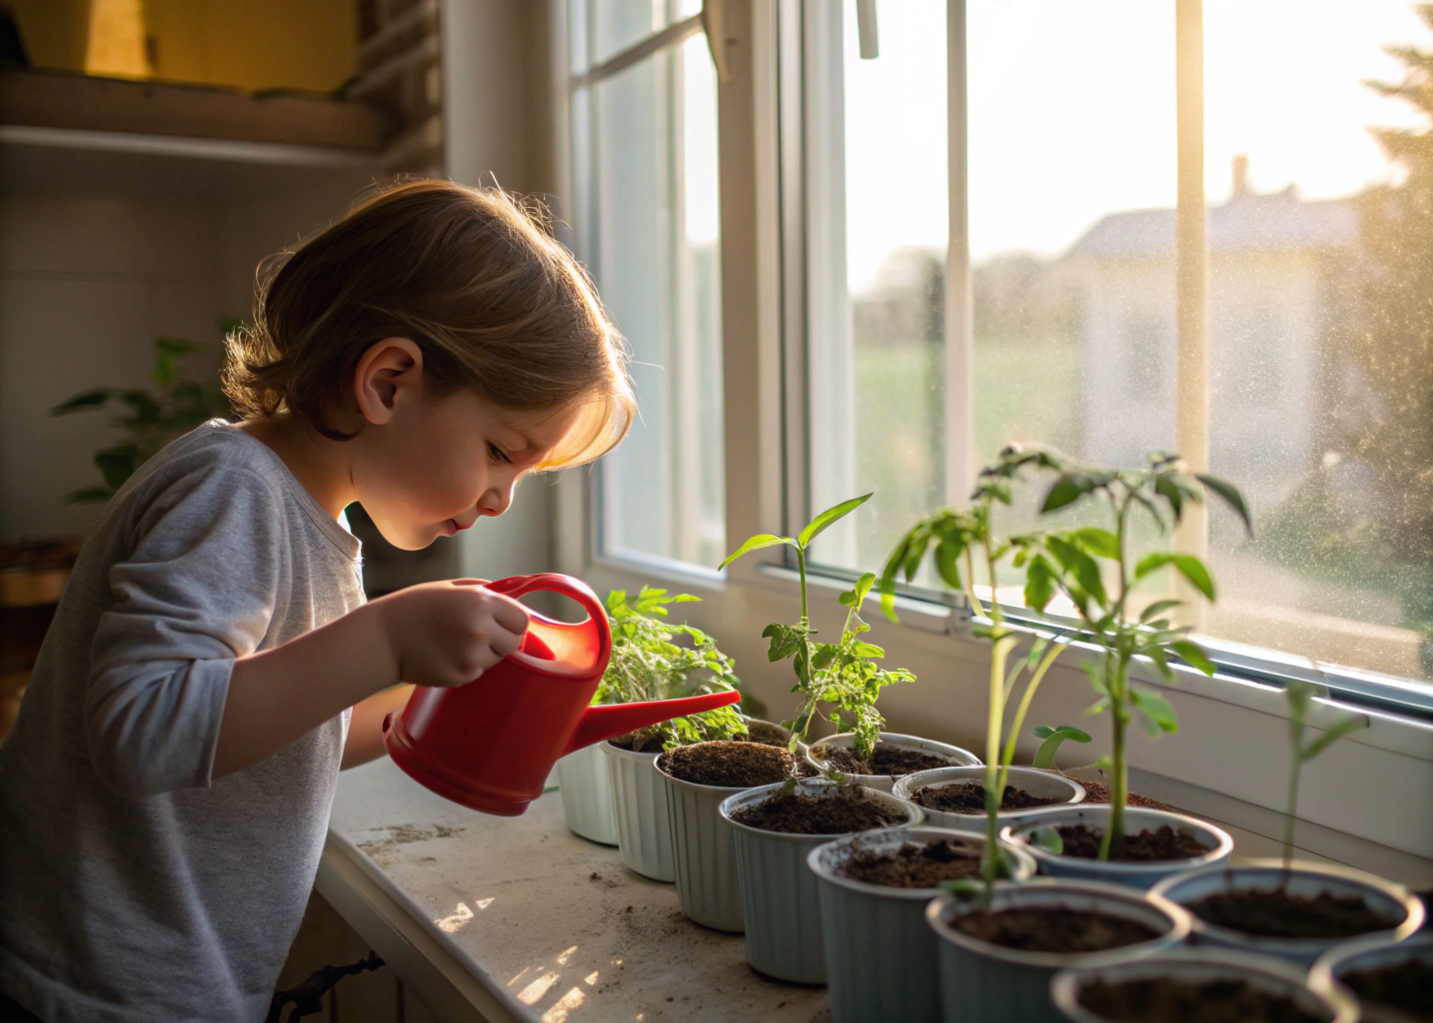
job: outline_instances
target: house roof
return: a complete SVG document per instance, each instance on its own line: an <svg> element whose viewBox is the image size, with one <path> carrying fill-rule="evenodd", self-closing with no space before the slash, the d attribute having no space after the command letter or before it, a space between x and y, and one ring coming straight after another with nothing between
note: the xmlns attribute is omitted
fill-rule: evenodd
<svg viewBox="0 0 1433 1023"><path fill-rule="evenodd" d="M1358 222L1354 204L1346 199L1305 201L1291 188L1281 193L1236 196L1209 211L1208 242L1211 253L1292 249L1326 249L1352 245L1356 243ZM1106 215L1070 248L1069 257L1100 260L1171 257L1175 249L1176 211L1169 209L1125 211Z"/></svg>

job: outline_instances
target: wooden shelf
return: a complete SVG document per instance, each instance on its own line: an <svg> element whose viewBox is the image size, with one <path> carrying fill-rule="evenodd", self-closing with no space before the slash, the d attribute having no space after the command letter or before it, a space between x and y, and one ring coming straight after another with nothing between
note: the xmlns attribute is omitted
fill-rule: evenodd
<svg viewBox="0 0 1433 1023"><path fill-rule="evenodd" d="M0 142L107 151L122 151L262 163L341 166L367 162L382 153L396 126L391 117L366 103L290 92L248 95L228 89L103 78L45 70L9 69L0 71Z"/></svg>

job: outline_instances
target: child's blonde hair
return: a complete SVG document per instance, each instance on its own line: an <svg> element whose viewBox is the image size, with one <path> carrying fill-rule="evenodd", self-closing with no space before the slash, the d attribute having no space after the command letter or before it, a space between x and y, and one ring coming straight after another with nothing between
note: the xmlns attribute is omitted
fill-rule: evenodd
<svg viewBox="0 0 1433 1023"><path fill-rule="evenodd" d="M624 341L607 316L588 276L568 251L550 235L547 210L537 201L517 199L498 191L426 179L383 188L363 197L327 229L261 264L253 325L230 334L223 390L244 418L269 417L284 409L303 417L325 436L343 440L355 436L334 423L355 418L351 384L359 358L372 343L393 336L409 338L423 350L425 381L440 396L467 387L500 407L524 411L581 407L578 424L538 469L552 469L589 462L614 447L628 431L637 410Z"/></svg>

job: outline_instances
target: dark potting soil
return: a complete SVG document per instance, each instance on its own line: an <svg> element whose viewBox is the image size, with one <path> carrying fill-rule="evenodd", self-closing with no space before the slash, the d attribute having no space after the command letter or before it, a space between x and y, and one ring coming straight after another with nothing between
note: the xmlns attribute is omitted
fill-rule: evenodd
<svg viewBox="0 0 1433 1023"><path fill-rule="evenodd" d="M1185 908L1205 922L1258 937L1297 939L1341 939L1396 927L1399 922L1371 909L1360 896L1339 896L1325 891L1314 896L1296 895L1277 889L1257 889L1215 893L1187 904Z"/></svg>
<svg viewBox="0 0 1433 1023"><path fill-rule="evenodd" d="M912 795L912 800L923 807L953 813L985 813L985 790L983 784L976 782L937 784L923 786ZM1004 791L1001 806L1001 810L1017 810L1056 804L1065 801L1058 797L1051 798L1034 796L1023 790L1007 785Z"/></svg>
<svg viewBox="0 0 1433 1023"><path fill-rule="evenodd" d="M1433 1021L1433 967L1424 962L1412 961L1396 965L1354 972L1341 977L1343 983L1354 991L1362 1002L1388 1006L1399 1010L1414 1020Z"/></svg>
<svg viewBox="0 0 1433 1023"><path fill-rule="evenodd" d="M853 880L896 888L918 889L937 888L942 881L976 878L980 874L981 851L978 846L951 840L937 840L928 842L905 842L897 849L888 851L860 850L837 868L837 873Z"/></svg>
<svg viewBox="0 0 1433 1023"><path fill-rule="evenodd" d="M953 762L947 757L915 750L902 748L879 740L870 759L864 760L856 756L851 749L817 744L812 751L813 758L829 765L839 771L848 774L876 775L897 777L923 770L951 766Z"/></svg>
<svg viewBox="0 0 1433 1023"><path fill-rule="evenodd" d="M773 746L786 747L790 737L786 730L768 722L748 721L748 734L739 737L737 741L744 741Z"/></svg>
<svg viewBox="0 0 1433 1023"><path fill-rule="evenodd" d="M1111 794L1109 786L1099 782L1088 781L1078 778L1071 778L1086 789L1086 797L1083 803L1090 804L1108 805L1111 800ZM1126 805L1130 806L1171 811L1171 807L1159 801L1134 793L1127 793Z"/></svg>
<svg viewBox="0 0 1433 1023"><path fill-rule="evenodd" d="M664 737L655 733L633 732L608 740L613 746L633 752L642 753L661 753L664 747Z"/></svg>
<svg viewBox="0 0 1433 1023"><path fill-rule="evenodd" d="M899 810L855 787L843 787L825 795L813 796L798 792L787 794L777 793L758 803L737 810L731 817L738 822L757 829L787 834L824 835L845 834L901 824L908 820Z"/></svg>
<svg viewBox="0 0 1433 1023"><path fill-rule="evenodd" d="M1159 862L1200 857L1211 850L1199 842L1192 831L1183 828L1177 830L1166 824L1154 831L1143 830L1135 834L1126 834L1122 849L1112 850L1111 859L1118 862ZM1097 859L1105 830L1081 824L1057 828L1062 840L1064 855L1086 859Z"/></svg>
<svg viewBox="0 0 1433 1023"><path fill-rule="evenodd" d="M1265 993L1240 980L1216 980L1196 983L1170 978L1161 978L1113 983L1098 981L1082 989L1079 995L1080 1004L1095 1014L1118 1023L1253 1023L1326 1023L1327 1016L1310 1014L1287 997Z"/></svg>
<svg viewBox="0 0 1433 1023"><path fill-rule="evenodd" d="M658 758L658 766L675 778L701 785L747 788L784 781L795 773L796 759L785 748L748 741L711 741L676 748Z"/></svg>
<svg viewBox="0 0 1433 1023"><path fill-rule="evenodd" d="M1057 907L1040 907L969 913L951 920L951 926L978 940L1003 947L1032 952L1075 953L1095 952L1124 947L1157 938L1160 933L1144 923L1096 911L1079 911Z"/></svg>

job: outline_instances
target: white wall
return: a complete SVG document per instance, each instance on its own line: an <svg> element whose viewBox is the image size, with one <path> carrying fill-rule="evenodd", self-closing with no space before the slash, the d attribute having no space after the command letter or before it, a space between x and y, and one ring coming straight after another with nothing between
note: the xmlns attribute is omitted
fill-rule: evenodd
<svg viewBox="0 0 1433 1023"><path fill-rule="evenodd" d="M122 438L103 412L51 418L47 410L79 391L99 386L152 386L153 338L160 334L215 341L219 315L249 316L256 263L265 255L328 221L369 178L361 169L294 169L132 154L107 154L7 144L0 146L0 539L84 534L98 513L98 505L67 505L64 494L100 480L90 460L95 450ZM212 372L217 363L195 356L189 369Z"/></svg>

